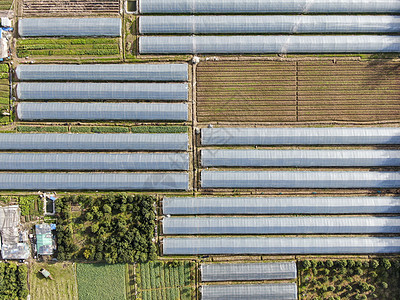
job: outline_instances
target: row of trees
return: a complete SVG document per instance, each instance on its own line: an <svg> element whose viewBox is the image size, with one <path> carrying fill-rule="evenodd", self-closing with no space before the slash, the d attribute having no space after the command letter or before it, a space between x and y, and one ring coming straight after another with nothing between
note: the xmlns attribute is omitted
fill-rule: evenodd
<svg viewBox="0 0 400 300"><path fill-rule="evenodd" d="M0 263L0 299L26 299L28 294L27 279L27 272L28 270L26 265L17 265L14 263Z"/></svg>
<svg viewBox="0 0 400 300"><path fill-rule="evenodd" d="M155 228L154 198L146 195L129 195L122 193L118 194L108 194L97 197L79 195L78 197L72 196L59 198L56 203L56 208L58 215L58 226L57 233L58 259L82 258L93 261L105 261L109 263L143 262L157 258L156 247L153 241ZM80 235L86 238L81 250L73 241L73 227L71 217L71 207L73 203L81 205L82 215L73 222L82 224Z"/></svg>

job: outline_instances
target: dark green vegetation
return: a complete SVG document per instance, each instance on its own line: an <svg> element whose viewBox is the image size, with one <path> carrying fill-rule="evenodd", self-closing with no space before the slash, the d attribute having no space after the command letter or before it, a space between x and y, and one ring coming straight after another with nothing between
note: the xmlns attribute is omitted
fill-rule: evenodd
<svg viewBox="0 0 400 300"><path fill-rule="evenodd" d="M68 132L68 127L66 126L43 126L45 127L39 126L22 126L22 125L16 127L17 132L25 133L36 132L55 132L59 133Z"/></svg>
<svg viewBox="0 0 400 300"><path fill-rule="evenodd" d="M10 104L9 89L10 91L9 82L9 66L6 64L0 64L0 125L4 125L9 123L12 119L11 116L3 115L9 113L10 113ZM0 1L0 5L1 7L1 3Z"/></svg>
<svg viewBox="0 0 400 300"><path fill-rule="evenodd" d="M59 133L69 132L74 133L131 133L129 132L136 133L185 133L189 130L187 126L135 126L131 127L121 126L71 126L70 128L67 126L36 126L18 125L16 127L16 131L22 133L33 133L37 132L52 133L52 132Z"/></svg>
<svg viewBox="0 0 400 300"><path fill-rule="evenodd" d="M141 262L156 259L156 247L152 241L154 237L155 221L154 204L155 200L152 196L138 195L133 195L119 194L107 194L96 197L88 196L65 196L56 200L58 259L67 260L76 258L94 261L105 261L108 263Z"/></svg>
<svg viewBox="0 0 400 300"><path fill-rule="evenodd" d="M138 264L136 268L136 280L138 288L138 298L145 300L158 299L166 300L185 299L193 299L194 285L195 264L193 262L185 261L171 261L169 262L159 261L150 262Z"/></svg>
<svg viewBox="0 0 400 300"><path fill-rule="evenodd" d="M102 264L87 264L77 263L77 276L79 299L82 300L122 300L126 299L125 292L125 265L121 264L110 265Z"/></svg>
<svg viewBox="0 0 400 300"><path fill-rule="evenodd" d="M17 265L14 263L0 263L0 299L26 299L28 294L27 279L27 266L23 264L24 265Z"/></svg>
<svg viewBox="0 0 400 300"><path fill-rule="evenodd" d="M400 299L400 287L399 283L400 277L400 261L397 259L388 259L385 258L377 260L343 260L305 260L299 262L299 299L311 299L315 300L322 299L336 300L341 299L386 299L391 300L396 299Z"/></svg>
<svg viewBox="0 0 400 300"><path fill-rule="evenodd" d="M45 56L57 57L64 56L118 56L120 52L119 49L119 38L38 38L27 38L25 39L18 39L17 44L17 56L21 58L23 57L30 56L36 57Z"/></svg>

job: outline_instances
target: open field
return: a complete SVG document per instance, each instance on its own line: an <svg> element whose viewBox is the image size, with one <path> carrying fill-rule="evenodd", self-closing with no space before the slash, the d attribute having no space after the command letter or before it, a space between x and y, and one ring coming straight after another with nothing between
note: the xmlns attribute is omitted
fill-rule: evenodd
<svg viewBox="0 0 400 300"><path fill-rule="evenodd" d="M236 61L200 62L197 71L197 117L199 122L283 122L344 121L353 122L360 121L367 122L400 119L400 82L398 78L400 74L400 63L389 60L377 60L365 61L325 60L323 61Z"/></svg>
<svg viewBox="0 0 400 300"><path fill-rule="evenodd" d="M56 16L65 14L82 15L112 14L119 14L119 0L77 0L73 1L63 0L62 1L56 0L23 0L23 12L24 16Z"/></svg>
<svg viewBox="0 0 400 300"><path fill-rule="evenodd" d="M161 299L165 300L188 299L186 300L192 299L192 297L194 286L194 264L187 261L184 262L180 261L172 262L155 261L151 262L138 264L136 268L136 276L138 288L138 298L145 300L156 300Z"/></svg>
<svg viewBox="0 0 400 300"><path fill-rule="evenodd" d="M48 59L60 57L65 59L69 57L76 56L83 58L91 56L92 57L111 57L118 58L120 54L119 45L119 38L28 38L24 39L18 39L17 44L17 53L18 57L22 58L27 56L35 58L48 58Z"/></svg>
<svg viewBox="0 0 400 300"><path fill-rule="evenodd" d="M77 276L79 296L79 300L117 300L115 299L121 300L126 299L125 290L125 264L119 264L112 265L102 264L79 264L77 266Z"/></svg>
<svg viewBox="0 0 400 300"><path fill-rule="evenodd" d="M400 289L398 284L400 273L400 265L399 261L394 259L366 260L342 259L344 260L323 260L299 261L299 299L314 299L312 300L324 299L399 299L400 295Z"/></svg>
<svg viewBox="0 0 400 300"><path fill-rule="evenodd" d="M30 292L32 300L52 300L56 299L61 300L78 300L78 290L75 275L75 265L70 263L58 263L54 264L36 263L30 267ZM40 268L44 268L50 272L54 280L47 279L39 273Z"/></svg>

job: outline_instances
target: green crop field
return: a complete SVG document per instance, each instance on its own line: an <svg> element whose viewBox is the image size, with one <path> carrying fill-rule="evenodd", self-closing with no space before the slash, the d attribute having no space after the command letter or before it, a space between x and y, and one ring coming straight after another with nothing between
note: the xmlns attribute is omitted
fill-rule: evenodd
<svg viewBox="0 0 400 300"><path fill-rule="evenodd" d="M165 300L188 299L186 300L192 299L192 296L194 288L194 263L186 261L173 262L153 261L148 263L138 264L136 270L136 279L138 287L138 298L145 300L156 300L161 299Z"/></svg>
<svg viewBox="0 0 400 300"><path fill-rule="evenodd" d="M10 116L3 116L2 113L5 112L9 112L10 101L9 96L9 72L9 68L7 64L0 64L0 125L8 124L11 120Z"/></svg>
<svg viewBox="0 0 400 300"><path fill-rule="evenodd" d="M59 57L85 56L88 57L119 57L120 52L119 47L119 38L43 38L28 38L26 39L18 39L17 44L17 54L20 58L29 56L30 57L46 57L50 58Z"/></svg>
<svg viewBox="0 0 400 300"><path fill-rule="evenodd" d="M102 264L83 264L79 263L77 266L77 275L79 298L81 300L121 300L126 299L125 290L125 264L119 264L112 265Z"/></svg>
<svg viewBox="0 0 400 300"><path fill-rule="evenodd" d="M8 10L10 9L13 2L12 0L0 0L0 10Z"/></svg>
<svg viewBox="0 0 400 300"><path fill-rule="evenodd" d="M30 289L31 299L36 300L38 299L43 300L78 300L78 292L75 275L75 265L70 263L58 263L54 264L36 263L31 266L29 279L30 281ZM50 272L52 277L54 280L47 279L38 271L42 268L44 268Z"/></svg>

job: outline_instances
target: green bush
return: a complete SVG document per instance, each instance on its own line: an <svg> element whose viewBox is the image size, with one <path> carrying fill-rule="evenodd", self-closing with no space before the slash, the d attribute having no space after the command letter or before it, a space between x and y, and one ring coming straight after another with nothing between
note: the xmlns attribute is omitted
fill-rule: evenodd
<svg viewBox="0 0 400 300"><path fill-rule="evenodd" d="M132 126L131 129L132 133L187 133L189 127L185 126Z"/></svg>
<svg viewBox="0 0 400 300"><path fill-rule="evenodd" d="M91 127L85 126L78 126L74 127L71 127L71 132L74 133L90 133L91 131Z"/></svg>
<svg viewBox="0 0 400 300"><path fill-rule="evenodd" d="M326 267L331 268L332 268L334 264L333 264L332 260L327 260L326 263Z"/></svg>

